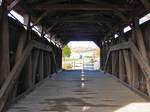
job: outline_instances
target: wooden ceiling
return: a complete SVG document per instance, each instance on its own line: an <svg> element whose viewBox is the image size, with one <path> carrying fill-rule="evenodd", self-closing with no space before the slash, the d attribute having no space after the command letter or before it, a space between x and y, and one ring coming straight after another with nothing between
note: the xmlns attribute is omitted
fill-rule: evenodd
<svg viewBox="0 0 150 112"><path fill-rule="evenodd" d="M9 5L8 9L10 10L14 8L14 10L15 10L22 14L26 13L30 15L32 18L32 20L35 25L42 25L47 33L49 32L50 33L56 36L61 42L65 44L71 40L91 40L97 42L103 41L107 39L109 37L121 27L126 25L136 16L140 16L148 11L150 7L149 2L148 0L13 0L9 0Z"/></svg>

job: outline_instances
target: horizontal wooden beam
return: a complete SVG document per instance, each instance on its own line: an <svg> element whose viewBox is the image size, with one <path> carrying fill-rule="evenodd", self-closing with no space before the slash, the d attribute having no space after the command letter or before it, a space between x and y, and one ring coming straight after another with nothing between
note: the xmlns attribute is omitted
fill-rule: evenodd
<svg viewBox="0 0 150 112"><path fill-rule="evenodd" d="M79 26L69 26L65 25L67 26L61 26L54 29L57 31L82 31L80 30L85 31L89 31L90 30L94 32L97 31L101 30L100 29L100 28L95 26L95 28L93 24L93 28L91 25L91 27L87 25L85 26L77 25Z"/></svg>
<svg viewBox="0 0 150 112"><path fill-rule="evenodd" d="M57 11L60 10L58 11L67 10L80 10L91 11L89 10L94 11L113 11L117 10L120 11L131 11L131 8L127 6L123 5L125 6L119 5L103 4L57 4L53 5L55 4L49 5L51 4L47 4L43 5L39 5L32 8L32 9L43 10Z"/></svg>
<svg viewBox="0 0 150 112"><path fill-rule="evenodd" d="M82 33L93 34L102 34L100 32L95 30L91 31L85 30L87 29L83 30L85 29L81 30L80 29L78 30L60 30L62 31L57 30L56 33L64 34L62 33L66 34L65 33L67 34L68 32L68 34L73 33L77 33L78 34ZM55 32L55 31L54 30L54 32Z"/></svg>
<svg viewBox="0 0 150 112"><path fill-rule="evenodd" d="M91 29L100 29L100 25L97 24L99 23L90 23L92 24L84 23L78 23L74 24L76 23L72 23L68 24L67 23L59 25L59 27L54 28L60 30L69 29L88 29L86 30ZM62 29L62 28L63 28L64 29Z"/></svg>
<svg viewBox="0 0 150 112"><path fill-rule="evenodd" d="M47 1L43 0L42 3L38 1L34 0L36 1L30 0L28 2L28 3L33 4L39 5L40 3L40 5L51 4L56 4L64 2L67 2L69 0L49 0Z"/></svg>
<svg viewBox="0 0 150 112"><path fill-rule="evenodd" d="M60 30L54 30L52 31L57 33L64 34L68 34L73 33L77 34L84 33L99 34L103 33L97 30L91 29L89 27L89 30L85 28L86 29L81 28L83 29L80 28L78 29L72 29L68 30L70 29ZM89 31L90 30L92 31Z"/></svg>
<svg viewBox="0 0 150 112"><path fill-rule="evenodd" d="M94 20L88 19L81 19L83 20L71 19L73 20L66 19L62 20L64 19L50 19L52 20L48 20L48 22L53 22L66 23L70 23L68 24L73 23L96 23L94 24L99 23L99 24L102 23L111 22L103 19L99 20L96 20L92 19Z"/></svg>
<svg viewBox="0 0 150 112"><path fill-rule="evenodd" d="M53 32L62 33L69 33L67 34L72 33L77 33L75 34L85 33L98 34L104 33L99 29L87 28L64 28L66 29L62 29L58 30L60 29L53 30Z"/></svg>
<svg viewBox="0 0 150 112"><path fill-rule="evenodd" d="M47 22L52 22L67 23L82 23L80 22L85 23L96 23L101 24L102 23L106 23L110 24L111 21L112 23L112 18L111 18L104 16L100 15L101 13L102 12L97 12L95 13L87 13L76 15L65 16L57 18L53 18L53 17L48 18ZM95 18L93 18L93 16L98 16Z"/></svg>
<svg viewBox="0 0 150 112"><path fill-rule="evenodd" d="M80 38L84 38L88 36L91 36L91 38L96 38L102 34L96 34L84 33L85 32L81 33L71 32L73 33L60 33L57 35L62 36L69 36L73 37L76 36L80 36Z"/></svg>
<svg viewBox="0 0 150 112"><path fill-rule="evenodd" d="M81 1L92 3L100 3L100 1L98 0L83 0Z"/></svg>
<svg viewBox="0 0 150 112"><path fill-rule="evenodd" d="M130 42L123 42L125 43L116 44L118 45L111 46L108 52L105 64L104 69L105 72L107 65L109 58L111 52L119 50L129 49L130 47Z"/></svg>
<svg viewBox="0 0 150 112"><path fill-rule="evenodd" d="M126 42L119 44L115 45L110 48L110 51L114 51L118 50L129 49L130 47L130 42Z"/></svg>
<svg viewBox="0 0 150 112"><path fill-rule="evenodd" d="M64 42L66 43L70 41L97 41L99 39L97 38L93 38L90 36L85 37L87 38L81 38L79 37L66 39L65 40Z"/></svg>
<svg viewBox="0 0 150 112"><path fill-rule="evenodd" d="M89 12L85 13L85 12L81 14L71 15L64 16L59 18L60 19L69 19L80 18L84 18L87 17L85 18L89 17L98 16L102 14L103 14L107 13L105 14L110 13L110 11L106 12L100 11L98 12ZM52 19L53 19L53 18L52 17Z"/></svg>

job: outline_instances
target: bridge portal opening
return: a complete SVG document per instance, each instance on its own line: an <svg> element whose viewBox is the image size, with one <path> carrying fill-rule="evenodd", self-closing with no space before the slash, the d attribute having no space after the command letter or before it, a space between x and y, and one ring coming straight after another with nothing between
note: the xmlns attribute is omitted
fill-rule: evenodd
<svg viewBox="0 0 150 112"><path fill-rule="evenodd" d="M99 70L100 68L100 48L92 41L70 41L67 45L63 47L62 52L62 68L66 70L83 70L81 69L86 70Z"/></svg>

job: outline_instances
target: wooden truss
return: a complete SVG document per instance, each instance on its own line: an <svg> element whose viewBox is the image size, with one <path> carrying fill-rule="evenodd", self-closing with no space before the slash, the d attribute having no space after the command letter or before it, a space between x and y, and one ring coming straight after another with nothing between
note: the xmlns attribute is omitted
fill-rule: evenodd
<svg viewBox="0 0 150 112"><path fill-rule="evenodd" d="M135 45L132 41L128 41L128 42L121 43L113 46L111 47L110 48L107 54L106 62L105 63L104 70L106 73L107 66L111 53L117 51L123 50L123 52L125 56L125 58L128 58L127 52L124 50L130 50L136 60L137 60L138 64L140 67L143 73L147 79L147 86L148 92L150 95L149 87L150 87L149 83L150 75L150 68L145 59L141 54ZM128 65L130 64L126 61L128 59L125 59L126 67L129 67ZM127 75L128 73L130 77L131 76L130 73L131 73L129 69L127 68ZM130 78L127 80L131 80Z"/></svg>
<svg viewBox="0 0 150 112"><path fill-rule="evenodd" d="M20 73L23 68L25 64L25 63L31 54L32 50L34 49L38 49L43 51L50 52L54 55L52 48L47 45L42 44L38 42L31 40L33 41L30 41L28 45L26 47L23 53L22 54L20 60L19 58L9 74L9 77L7 77L6 81L5 81L0 90L0 111L2 110L5 105L5 104L7 100L7 98L11 91L14 86L14 85L18 78ZM55 64L56 66L56 63Z"/></svg>

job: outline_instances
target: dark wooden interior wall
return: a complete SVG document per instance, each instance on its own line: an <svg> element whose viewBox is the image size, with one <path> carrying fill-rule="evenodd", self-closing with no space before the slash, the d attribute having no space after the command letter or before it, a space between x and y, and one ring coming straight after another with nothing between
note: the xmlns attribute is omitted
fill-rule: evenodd
<svg viewBox="0 0 150 112"><path fill-rule="evenodd" d="M119 37L115 39L115 38L112 40L111 44L105 44L101 46L101 69L104 70L104 71L112 74L121 80L125 82L131 86L133 88L135 88L147 95L149 96L150 95L149 90L149 77L145 76L143 72L141 72L148 68L141 68L137 60L133 54L132 50L128 49L123 49L119 48L119 50L116 50L110 53L110 56L109 54L108 45L110 49L117 44L119 45L120 44L126 42L133 42L137 49L141 54L142 56L142 50L146 49L146 54L148 58L147 62L146 59L147 58L143 58L147 65L149 66L150 62L150 22L147 22L139 26L140 28L135 31L135 29L128 32L124 34L122 33L120 33ZM138 39L137 35L142 37L140 37L141 40L143 36L143 42L145 43L142 43L142 40L137 41L139 40ZM109 55L108 62L106 62L108 56L106 55ZM142 48L139 47L143 46L142 47ZM141 35L140 33L141 31Z"/></svg>
<svg viewBox="0 0 150 112"><path fill-rule="evenodd" d="M48 77L50 77L59 70L61 69L61 58L62 53L61 48L57 47L53 44L47 40L45 38L41 37L33 31L29 32L29 34L27 30L19 23L11 18L8 18L8 25L9 41L8 39L9 45L9 56L10 62L9 60L10 66L10 74L14 72L15 67L18 66L18 70L22 69L21 70L20 72L16 69L16 73L19 73L19 75L15 74L14 75L14 76L18 77L14 79L10 79L9 75L5 79L1 80L0 85L1 92L0 99L0 111L3 110L6 105L18 96L25 92L26 91L32 88L38 83L44 79ZM23 54L28 51L25 50L28 49L30 50L31 45L29 44L34 42L36 47L31 50L31 52L28 57L27 60L24 60L25 56ZM18 64L20 60L25 61L25 63L20 64L20 66L16 64ZM28 34L29 36L30 34L31 40L26 39ZM0 78L2 78L4 74L0 74ZM2 46L0 50L2 54ZM3 66L1 62L1 67ZM24 68L19 68L21 66ZM3 69L1 68L0 72ZM3 95L7 95L6 97ZM8 85L6 84L11 83ZM8 88L13 87L10 89Z"/></svg>

